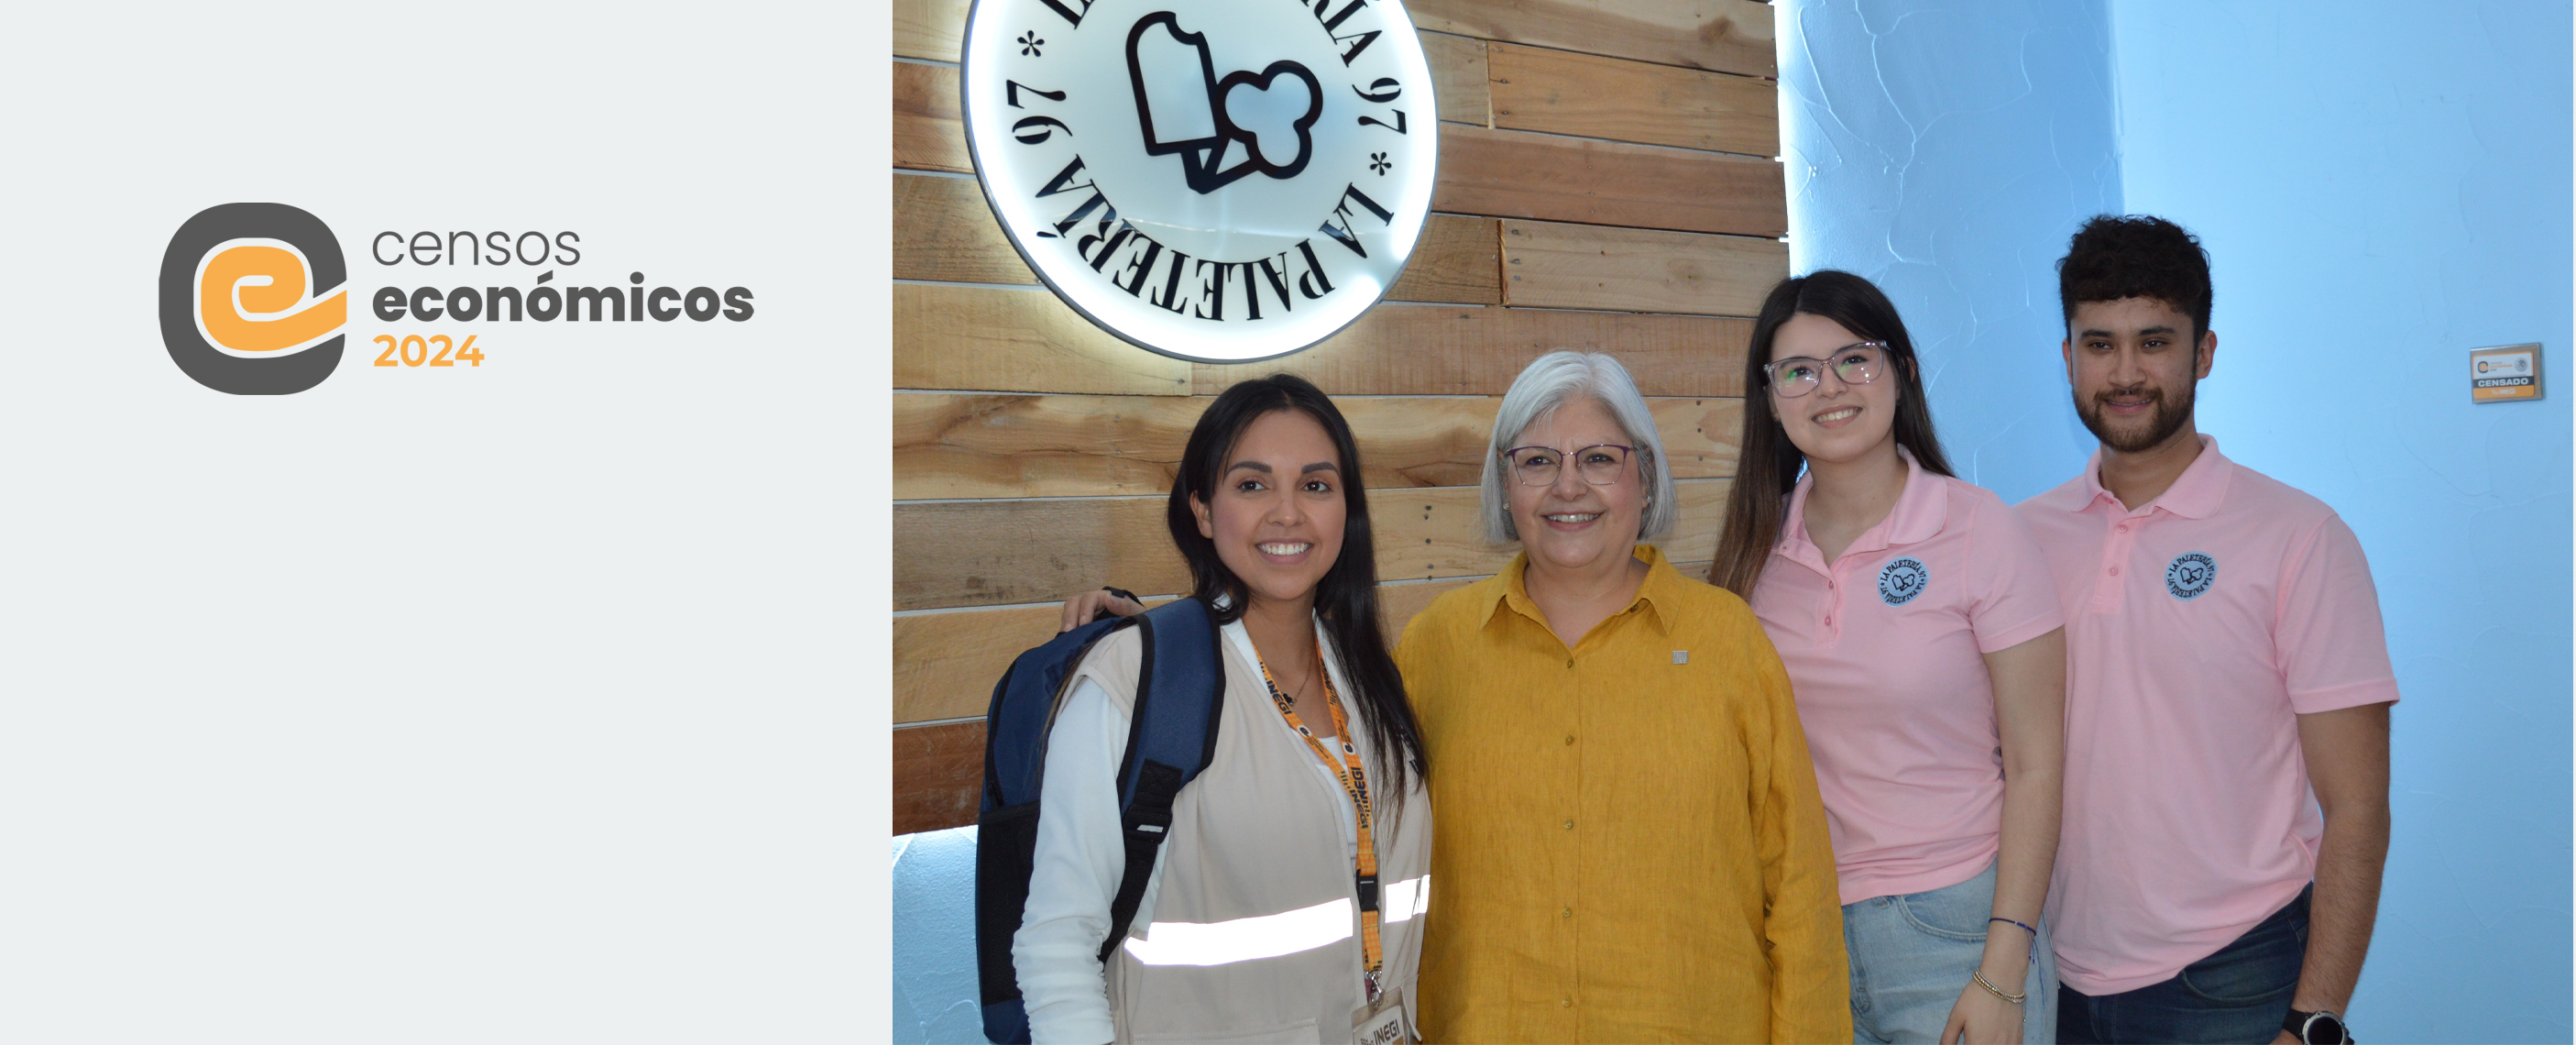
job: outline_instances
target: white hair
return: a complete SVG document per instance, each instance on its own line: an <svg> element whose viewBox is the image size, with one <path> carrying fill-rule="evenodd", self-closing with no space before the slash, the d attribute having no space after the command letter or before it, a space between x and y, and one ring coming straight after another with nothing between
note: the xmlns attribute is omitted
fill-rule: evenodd
<svg viewBox="0 0 2576 1045"><path fill-rule="evenodd" d="M1677 517L1675 487L1651 412L1626 369L1610 354L1559 350L1534 360L1518 375L1502 400L1484 464L1480 510L1486 539L1499 545L1520 539L1509 511L1509 487L1515 480L1503 455L1529 426L1550 415L1579 393L1599 402L1617 421L1635 449L1640 473L1647 483L1639 539L1658 538L1670 530Z"/></svg>

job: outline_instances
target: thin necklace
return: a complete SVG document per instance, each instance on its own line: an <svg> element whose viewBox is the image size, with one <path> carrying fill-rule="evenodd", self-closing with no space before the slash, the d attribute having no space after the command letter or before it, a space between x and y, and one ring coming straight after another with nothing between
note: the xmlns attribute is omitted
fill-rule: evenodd
<svg viewBox="0 0 2576 1045"><path fill-rule="evenodd" d="M1304 694L1313 683L1316 674L1320 674L1320 670L1310 673L1308 677L1302 681L1295 691L1291 695L1292 704L1302 700Z"/></svg>

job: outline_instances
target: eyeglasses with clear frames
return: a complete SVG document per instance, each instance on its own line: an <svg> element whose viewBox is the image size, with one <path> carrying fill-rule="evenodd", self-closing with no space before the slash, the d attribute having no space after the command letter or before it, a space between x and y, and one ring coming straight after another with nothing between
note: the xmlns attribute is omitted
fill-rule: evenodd
<svg viewBox="0 0 2576 1045"><path fill-rule="evenodd" d="M1526 486L1542 487L1555 485L1561 475L1564 459L1570 456L1584 481L1595 486L1615 485L1624 471L1628 459L1635 451L1634 447L1617 444L1599 444L1578 449L1567 455L1551 447L1523 446L1504 451L1503 455L1510 464L1519 483Z"/></svg>
<svg viewBox="0 0 2576 1045"><path fill-rule="evenodd" d="M1846 385L1870 384L1885 368L1888 346L1884 341L1862 341L1836 349L1830 360L1807 357L1793 357L1776 360L1762 367L1773 389L1782 398L1801 397L1815 390L1820 384L1824 373L1829 369Z"/></svg>

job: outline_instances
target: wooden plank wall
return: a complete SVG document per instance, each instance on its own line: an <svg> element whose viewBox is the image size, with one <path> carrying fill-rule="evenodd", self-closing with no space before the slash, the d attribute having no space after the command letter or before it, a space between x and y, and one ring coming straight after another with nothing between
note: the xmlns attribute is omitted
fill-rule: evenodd
<svg viewBox="0 0 2576 1045"><path fill-rule="evenodd" d="M1761 296L1788 271L1770 6L1748 0L1413 0L1409 7L1433 69L1442 142L1433 217L1405 275L1382 305L1329 342L1286 359L1248 366L1194 365L1143 352L1088 324L1044 289L1009 245L974 184L959 117L957 64L969 0L896 0L893 62L895 449L895 831L908 832L972 823L980 779L981 713L1010 658L1054 633L1060 599L1107 581L1143 592L1178 593L1187 576L1163 531L1162 498L1188 432L1210 396L1243 377L1287 370L1309 378L1339 399L1365 448L1390 628L1400 628L1436 594L1492 574L1513 554L1475 537L1476 483L1497 398L1527 361L1558 347L1616 352L1647 394L1681 482L1682 523L1665 547L1681 563L1711 557L1740 422L1742 351Z"/></svg>

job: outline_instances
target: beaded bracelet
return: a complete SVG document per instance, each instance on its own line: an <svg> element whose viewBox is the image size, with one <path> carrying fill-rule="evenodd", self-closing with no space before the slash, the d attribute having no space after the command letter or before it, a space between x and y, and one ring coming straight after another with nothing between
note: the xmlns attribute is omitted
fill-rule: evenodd
<svg viewBox="0 0 2576 1045"><path fill-rule="evenodd" d="M2022 928L2031 935L2035 944L2037 932L2033 927L2008 918L1994 917L1989 919L1989 924L1996 922L2003 922ZM2036 961L2035 945L2034 950L2026 956L2029 963L2035 965Z"/></svg>
<svg viewBox="0 0 2576 1045"><path fill-rule="evenodd" d="M1972 971L1972 978L1975 983L1999 998L2011 1004L2018 1006L2025 1004L2027 996L2027 991L2020 994L2008 994L2003 991L1984 978L1981 970Z"/></svg>

